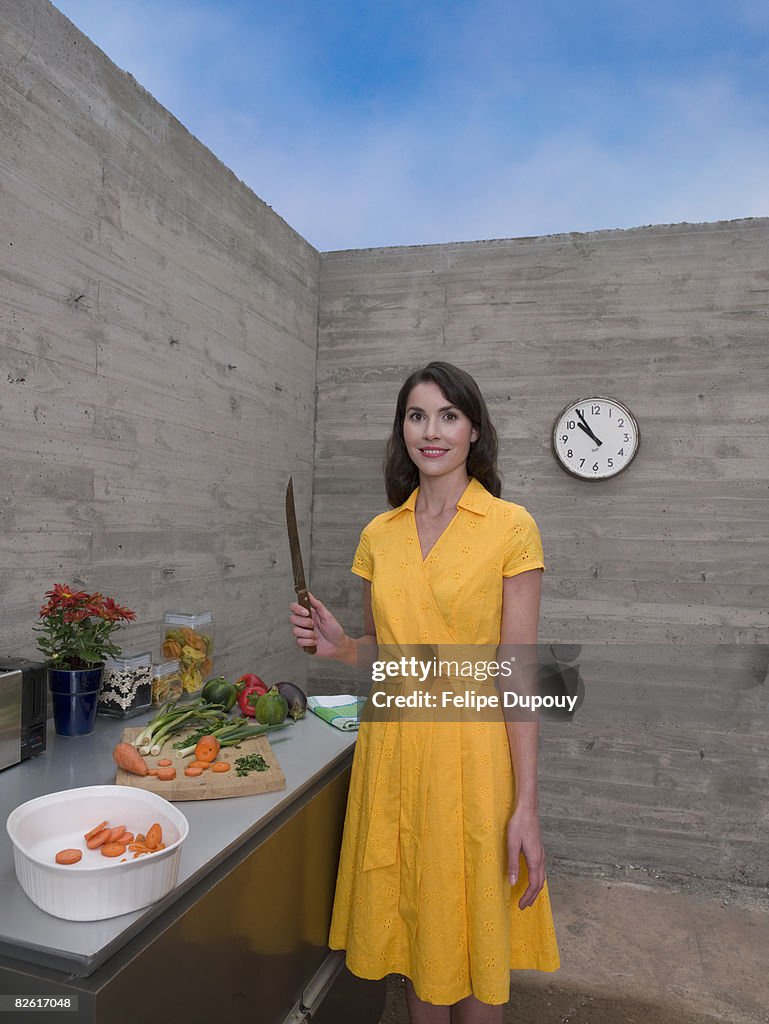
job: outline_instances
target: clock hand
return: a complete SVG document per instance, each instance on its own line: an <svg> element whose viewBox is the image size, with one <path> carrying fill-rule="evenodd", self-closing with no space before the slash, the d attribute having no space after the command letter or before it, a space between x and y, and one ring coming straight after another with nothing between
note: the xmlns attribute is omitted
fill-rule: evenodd
<svg viewBox="0 0 769 1024"><path fill-rule="evenodd" d="M596 436L589 426L587 426L582 422L577 423L577 427L581 429L596 442L598 446L602 446L602 441Z"/></svg>

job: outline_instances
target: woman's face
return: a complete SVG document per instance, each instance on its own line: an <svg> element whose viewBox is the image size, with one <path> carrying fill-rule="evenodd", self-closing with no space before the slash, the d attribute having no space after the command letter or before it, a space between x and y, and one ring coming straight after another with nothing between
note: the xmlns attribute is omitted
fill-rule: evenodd
<svg viewBox="0 0 769 1024"><path fill-rule="evenodd" d="M421 474L432 477L439 477L465 468L471 442L477 440L478 432L465 414L449 402L436 383L428 381L420 383L413 388L407 400L403 431L407 452Z"/></svg>

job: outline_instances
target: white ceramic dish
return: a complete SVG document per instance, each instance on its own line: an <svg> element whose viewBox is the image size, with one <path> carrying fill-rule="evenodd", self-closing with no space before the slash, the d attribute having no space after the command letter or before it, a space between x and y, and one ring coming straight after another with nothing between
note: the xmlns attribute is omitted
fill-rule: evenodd
<svg viewBox="0 0 769 1024"><path fill-rule="evenodd" d="M20 805L8 817L6 827L14 848L14 861L17 878L24 891L37 906L56 917L76 921L102 920L140 909L165 896L176 884L182 845L189 832L188 820L175 806L156 794L133 787L103 785L69 790L45 795ZM88 850L83 836L103 819L113 826L123 824L129 831L145 833L154 822L160 823L163 831L164 850L133 859L130 850L125 861L105 857L97 850ZM57 852L69 848L83 850L82 859L75 865L57 865L54 858Z"/></svg>

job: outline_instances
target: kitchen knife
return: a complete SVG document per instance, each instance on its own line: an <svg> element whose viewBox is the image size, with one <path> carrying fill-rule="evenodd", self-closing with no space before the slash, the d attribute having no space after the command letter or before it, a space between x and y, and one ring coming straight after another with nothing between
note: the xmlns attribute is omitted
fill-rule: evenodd
<svg viewBox="0 0 769 1024"><path fill-rule="evenodd" d="M290 477L286 492L286 519L294 578L294 586L299 604L312 614L311 606L304 573L295 509L292 477ZM316 653L315 645L302 648L306 653L311 655Z"/></svg>

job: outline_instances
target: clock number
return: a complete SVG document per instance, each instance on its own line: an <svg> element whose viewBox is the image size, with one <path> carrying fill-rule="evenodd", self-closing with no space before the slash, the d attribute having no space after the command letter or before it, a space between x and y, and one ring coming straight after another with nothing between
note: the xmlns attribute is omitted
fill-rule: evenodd
<svg viewBox="0 0 769 1024"><path fill-rule="evenodd" d="M629 442L630 438L628 433L624 433L623 438L624 442Z"/></svg>
<svg viewBox="0 0 769 1024"><path fill-rule="evenodd" d="M591 415L599 415L601 411L601 409L600 405L591 405Z"/></svg>
<svg viewBox="0 0 769 1024"><path fill-rule="evenodd" d="M609 469L613 468L613 460L612 458L608 458L607 462L607 466Z"/></svg>
<svg viewBox="0 0 769 1024"><path fill-rule="evenodd" d="M573 453L572 449L568 449L566 453L567 458L571 459L573 457Z"/></svg>
<svg viewBox="0 0 769 1024"><path fill-rule="evenodd" d="M598 463L597 462L593 464L593 471L596 472L598 471L599 467Z"/></svg>
<svg viewBox="0 0 769 1024"><path fill-rule="evenodd" d="M620 417L618 420L618 425L620 428L624 427L624 418Z"/></svg>
<svg viewBox="0 0 769 1024"><path fill-rule="evenodd" d="M566 423L566 429L571 430L575 429L576 427L576 421L574 420L568 420Z"/></svg>
<svg viewBox="0 0 769 1024"><path fill-rule="evenodd" d="M580 468L582 468L584 466L585 460L583 457L580 461Z"/></svg>
<svg viewBox="0 0 769 1024"><path fill-rule="evenodd" d="M569 435L565 434L561 436L561 442L565 444L568 440L568 436Z"/></svg>
<svg viewBox="0 0 769 1024"><path fill-rule="evenodd" d="M624 448L622 448L616 453L619 455L624 456Z"/></svg>

